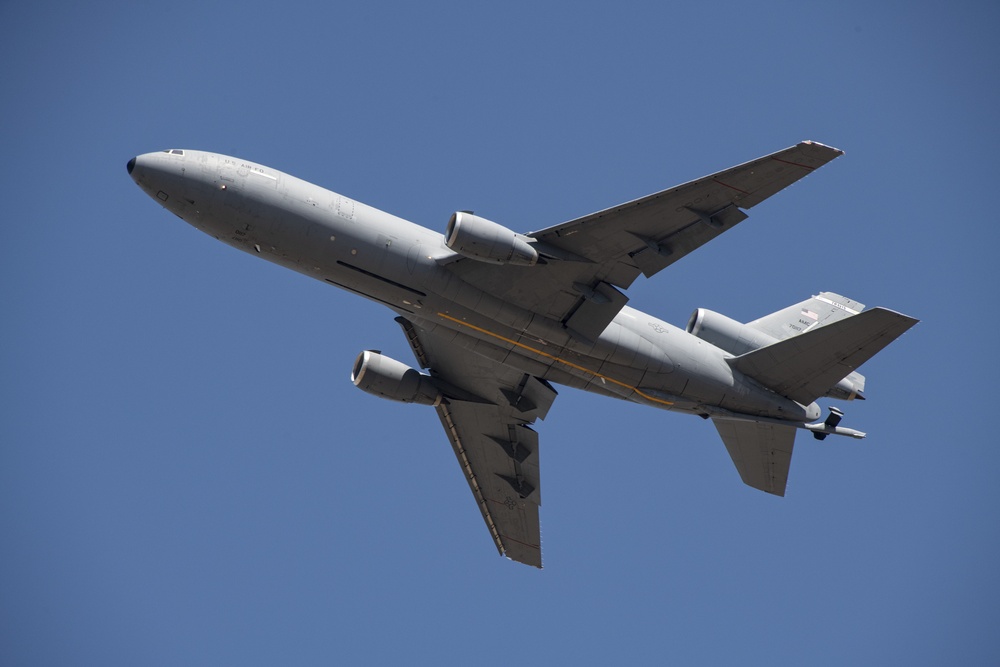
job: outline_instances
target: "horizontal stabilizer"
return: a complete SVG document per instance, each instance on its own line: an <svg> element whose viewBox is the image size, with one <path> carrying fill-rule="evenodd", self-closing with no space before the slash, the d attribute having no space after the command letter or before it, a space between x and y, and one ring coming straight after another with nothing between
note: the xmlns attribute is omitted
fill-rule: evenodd
<svg viewBox="0 0 1000 667"><path fill-rule="evenodd" d="M832 387L914 325L918 320L884 308L874 308L731 359L729 363L739 371L779 394L806 405L827 393Z"/></svg>
<svg viewBox="0 0 1000 667"><path fill-rule="evenodd" d="M784 496L796 432L796 427L760 422L728 420L713 418L714 423L742 479L747 485L778 496Z"/></svg>

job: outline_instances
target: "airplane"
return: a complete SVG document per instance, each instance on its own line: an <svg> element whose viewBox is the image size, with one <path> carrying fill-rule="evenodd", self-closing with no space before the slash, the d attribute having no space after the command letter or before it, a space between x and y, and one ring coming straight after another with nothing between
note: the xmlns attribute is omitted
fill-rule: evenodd
<svg viewBox="0 0 1000 667"><path fill-rule="evenodd" d="M865 438L865 433L839 425L844 412L833 406L824 420L817 399L864 399L865 378L856 369L919 321L914 318L826 291L746 324L699 307L683 329L628 306L627 288L641 275L649 278L749 217L746 211L844 153L838 149L808 141L729 169L535 232L519 233L467 210L453 213L441 234L264 165L210 152L173 148L128 159L127 173L144 192L189 224L228 245L387 306L394 313L421 371L373 349L360 352L349 377L357 388L383 398L434 407L499 554L541 569L539 436L531 425L548 414L560 385L712 420L744 484L778 496L784 496L796 432L806 430L819 440L831 435Z"/></svg>

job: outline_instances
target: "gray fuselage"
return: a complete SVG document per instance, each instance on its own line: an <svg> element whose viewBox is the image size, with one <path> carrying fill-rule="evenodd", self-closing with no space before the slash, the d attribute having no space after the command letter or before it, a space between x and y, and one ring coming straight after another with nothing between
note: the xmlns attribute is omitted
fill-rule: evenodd
<svg viewBox="0 0 1000 667"><path fill-rule="evenodd" d="M802 423L816 419L821 412L815 403L806 407L770 391L732 368L726 360L732 355L664 321L626 306L594 342L572 336L562 324L471 286L447 266L454 261L472 262L448 249L441 234L268 167L240 159L200 151L184 150L142 154L129 163L130 175L147 194L194 227L233 247L379 302L426 330L447 333L455 344L548 381L660 408L706 415L725 411Z"/></svg>

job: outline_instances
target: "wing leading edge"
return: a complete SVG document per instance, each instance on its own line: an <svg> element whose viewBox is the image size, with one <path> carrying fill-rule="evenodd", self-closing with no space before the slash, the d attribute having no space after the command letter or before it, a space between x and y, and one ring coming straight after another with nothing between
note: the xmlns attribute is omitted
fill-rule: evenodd
<svg viewBox="0 0 1000 667"><path fill-rule="evenodd" d="M466 350L450 341L451 331L426 331L403 317L398 319L419 363L442 383L459 389L458 395L465 394L469 400L446 399L436 410L468 484L499 553L515 561L542 568L539 511L541 500L538 434L529 426L537 418L544 418L557 393L548 383Z"/></svg>

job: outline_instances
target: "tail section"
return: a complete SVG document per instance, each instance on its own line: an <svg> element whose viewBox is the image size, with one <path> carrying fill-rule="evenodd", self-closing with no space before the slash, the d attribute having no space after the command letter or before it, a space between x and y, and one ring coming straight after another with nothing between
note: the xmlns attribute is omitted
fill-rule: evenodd
<svg viewBox="0 0 1000 667"><path fill-rule="evenodd" d="M744 325L714 312L699 309L692 317L687 331L737 356L727 359L733 368L779 394L807 406L820 397L852 398L864 389L864 377L853 371L917 323L917 319L883 308L864 309L864 305L832 293L824 293ZM710 415L744 483L773 495L784 496L797 427L809 430L820 440L831 434L863 438L865 433L838 426L843 413L833 408L825 423L795 424L778 420L719 412Z"/></svg>
<svg viewBox="0 0 1000 667"><path fill-rule="evenodd" d="M745 324L709 310L700 308L693 313L687 327L688 332L738 357L817 330L859 315L865 308L864 304L831 292L823 292L815 296ZM864 399L865 376L852 370L835 380L822 395L831 398L847 400Z"/></svg>
<svg viewBox="0 0 1000 667"><path fill-rule="evenodd" d="M918 320L884 308L876 308L863 312L837 317L832 323L810 328L802 333L730 359L730 364L736 369L779 394L806 405L827 394L859 366L872 357L914 325ZM777 314L762 319L775 318Z"/></svg>

